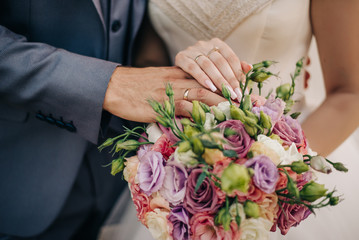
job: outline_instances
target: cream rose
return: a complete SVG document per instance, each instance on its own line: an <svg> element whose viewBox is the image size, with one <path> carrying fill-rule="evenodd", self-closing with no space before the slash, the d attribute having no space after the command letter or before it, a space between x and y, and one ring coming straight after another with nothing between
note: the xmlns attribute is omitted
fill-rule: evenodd
<svg viewBox="0 0 359 240"><path fill-rule="evenodd" d="M256 218L249 218L251 219L246 219L242 221L241 226L240 228L242 232L241 235L241 240L264 240L269 239L269 232L272 225L273 224L269 221L263 218L259 218L255 219Z"/></svg>
<svg viewBox="0 0 359 240"><path fill-rule="evenodd" d="M170 223L167 219L168 213L167 211L162 211L158 209L153 210L155 211L149 212L145 215L146 224L153 238L157 240L172 240L171 234L172 230Z"/></svg>
<svg viewBox="0 0 359 240"><path fill-rule="evenodd" d="M128 182L132 184L137 184L139 183L137 178L136 178L138 166L139 164L139 160L137 156L133 156L131 157L126 159L125 164L126 168L125 166L123 173L124 179Z"/></svg>

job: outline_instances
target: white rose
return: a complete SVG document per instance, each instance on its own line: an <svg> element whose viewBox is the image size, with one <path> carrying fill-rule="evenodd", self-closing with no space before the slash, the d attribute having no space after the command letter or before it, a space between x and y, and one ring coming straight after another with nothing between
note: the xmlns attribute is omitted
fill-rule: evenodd
<svg viewBox="0 0 359 240"><path fill-rule="evenodd" d="M270 138L264 135L258 135L258 142L260 142L264 144L266 146L274 151L279 156L280 160L280 162L282 162L287 158L287 154L285 150L281 144L276 140Z"/></svg>
<svg viewBox="0 0 359 240"><path fill-rule="evenodd" d="M255 219L256 218L249 218L251 219L246 219L242 221L240 229L241 229L241 240L265 240L269 239L269 232L272 225L272 223L268 220L263 218L259 218Z"/></svg>
<svg viewBox="0 0 359 240"><path fill-rule="evenodd" d="M197 161L195 153L191 150L190 150L186 152L179 152L178 149L179 149L178 147L175 151L174 155L174 159L179 162L186 166L187 167L194 167L198 165L198 161Z"/></svg>
<svg viewBox="0 0 359 240"><path fill-rule="evenodd" d="M148 139L149 141L154 143L161 137L163 133L156 123L151 123L147 126L146 131L147 135L148 133Z"/></svg>
<svg viewBox="0 0 359 240"><path fill-rule="evenodd" d="M282 160L281 164L287 165L288 164L292 164L293 161L303 160L303 157L301 153L299 153L297 148L295 144L293 142L292 144L286 151L286 155L284 159Z"/></svg>
<svg viewBox="0 0 359 240"><path fill-rule="evenodd" d="M172 240L172 238L170 235L169 230L170 228L167 219L168 212L166 211L162 211L158 209L153 210L155 211L149 212L145 215L146 224L153 238L157 240Z"/></svg>
<svg viewBox="0 0 359 240"><path fill-rule="evenodd" d="M227 120L229 119L233 119L231 118L230 109L230 103L227 101L219 103L217 107L218 107L218 109L222 111L225 115Z"/></svg>

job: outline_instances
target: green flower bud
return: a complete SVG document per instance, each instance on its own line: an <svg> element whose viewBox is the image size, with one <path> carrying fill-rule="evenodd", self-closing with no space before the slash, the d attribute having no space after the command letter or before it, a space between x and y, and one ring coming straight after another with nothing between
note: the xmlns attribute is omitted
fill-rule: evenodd
<svg viewBox="0 0 359 240"><path fill-rule="evenodd" d="M287 184L287 188L288 192L297 198L301 197L300 196L299 190L296 185L292 178L287 176L287 180L288 180Z"/></svg>
<svg viewBox="0 0 359 240"><path fill-rule="evenodd" d="M173 93L172 85L168 83L166 86L166 95L169 97L174 96L174 91Z"/></svg>
<svg viewBox="0 0 359 240"><path fill-rule="evenodd" d="M332 170L329 163L328 163L324 157L317 155L319 156L315 156L310 159L310 164L313 169L320 172L328 174L332 172Z"/></svg>
<svg viewBox="0 0 359 240"><path fill-rule="evenodd" d="M207 104L200 102L200 106L201 106L205 113L210 113L211 109L210 108Z"/></svg>
<svg viewBox="0 0 359 240"><path fill-rule="evenodd" d="M301 160L297 161L292 162L291 166L290 166L292 170L298 174L300 174L309 170L309 166Z"/></svg>
<svg viewBox="0 0 359 240"><path fill-rule="evenodd" d="M287 100L289 96L291 87L291 85L292 84L287 83L283 84L277 87L276 90L277 97L283 99L283 100Z"/></svg>
<svg viewBox="0 0 359 240"><path fill-rule="evenodd" d="M245 166L237 164L230 164L223 172L221 178L221 189L225 192L229 194L231 194L234 190L238 190L244 193L248 192L249 184L251 179Z"/></svg>
<svg viewBox="0 0 359 240"><path fill-rule="evenodd" d="M198 124L203 125L205 122L206 118L205 113L203 109L198 101L193 101L192 117L194 121Z"/></svg>
<svg viewBox="0 0 359 240"><path fill-rule="evenodd" d="M294 100L290 99L289 99L285 101L286 105L285 104L284 114L287 114L289 111L290 113L290 111L294 104Z"/></svg>
<svg viewBox="0 0 359 240"><path fill-rule="evenodd" d="M310 182L304 185L302 190L300 191L300 195L301 199L306 201L313 202L322 197L326 195L327 189L325 189L324 184L319 184L313 181L310 181Z"/></svg>
<svg viewBox="0 0 359 240"><path fill-rule="evenodd" d="M161 104L158 102L154 100L148 100L148 102L151 106L153 110L157 113L161 114L162 109L163 111Z"/></svg>
<svg viewBox="0 0 359 240"><path fill-rule="evenodd" d="M218 225L222 225L225 231L229 231L230 230L230 226L232 218L228 211L227 212L226 208L223 208L219 210L218 213L215 218L215 224Z"/></svg>
<svg viewBox="0 0 359 240"><path fill-rule="evenodd" d="M244 123L248 125L253 127L257 127L257 119L255 118L250 117L246 116L244 118Z"/></svg>
<svg viewBox="0 0 359 240"><path fill-rule="evenodd" d="M139 146L139 142L135 140L129 139L131 140L128 140L124 142L121 141L121 140L117 142L116 146L116 150L115 151L117 152L123 149L124 150L128 150L130 151L137 150L138 146Z"/></svg>
<svg viewBox="0 0 359 240"><path fill-rule="evenodd" d="M189 138L191 138L196 135L200 133L198 129L192 126L188 125L184 125L184 131L183 131L185 135Z"/></svg>
<svg viewBox="0 0 359 240"><path fill-rule="evenodd" d="M331 198L330 196L329 203L332 207L333 206L337 205L339 203L340 199L338 196L332 196Z"/></svg>
<svg viewBox="0 0 359 240"><path fill-rule="evenodd" d="M170 117L174 117L174 113L173 108L168 100L165 100L164 104L165 108L165 110Z"/></svg>
<svg viewBox="0 0 359 240"><path fill-rule="evenodd" d="M257 134L258 130L256 127L251 126L246 123L244 123L244 126L247 133L252 137L253 137Z"/></svg>
<svg viewBox="0 0 359 240"><path fill-rule="evenodd" d="M205 150L201 141L199 138L195 138L192 140L193 150L193 151L196 155L200 156L204 153L204 149Z"/></svg>
<svg viewBox="0 0 359 240"><path fill-rule="evenodd" d="M168 119L166 118L162 118L164 117L157 116L156 119L156 121L160 124L165 127L170 127L171 124L170 123Z"/></svg>
<svg viewBox="0 0 359 240"><path fill-rule="evenodd" d="M272 126L271 119L269 116L262 111L260 111L260 122L263 127L267 129L271 129Z"/></svg>
<svg viewBox="0 0 359 240"><path fill-rule="evenodd" d="M218 122L222 122L226 120L226 116L225 115L218 107L214 106L211 107L214 114L215 118ZM231 106L233 106L232 104Z"/></svg>
<svg viewBox="0 0 359 240"><path fill-rule="evenodd" d="M120 159L113 160L111 166L111 175L115 176L115 175L123 170L125 166L124 165L124 160L122 158L118 158Z"/></svg>
<svg viewBox="0 0 359 240"><path fill-rule="evenodd" d="M113 138L109 138L98 147L99 151L101 151L105 148L110 146L114 143L114 139Z"/></svg>
<svg viewBox="0 0 359 240"><path fill-rule="evenodd" d="M294 113L293 113L290 115L292 119L296 119L300 116L301 112L296 112Z"/></svg>
<svg viewBox="0 0 359 240"><path fill-rule="evenodd" d="M271 72L268 72L263 70L259 70L254 72L249 76L249 79L255 82L260 83L264 81L269 78L269 77L273 75Z"/></svg>
<svg viewBox="0 0 359 240"><path fill-rule="evenodd" d="M260 215L260 209L259 205L254 202L247 200L244 204L244 211L247 217L250 218L258 218Z"/></svg>
<svg viewBox="0 0 359 240"><path fill-rule="evenodd" d="M243 123L244 122L245 122L244 120L245 114L241 109L233 105L230 105L230 112L232 119L239 120Z"/></svg>
<svg viewBox="0 0 359 240"><path fill-rule="evenodd" d="M245 113L247 117L251 118L252 119L257 123L259 121L259 117L258 119L257 115L250 111L246 110L244 110Z"/></svg>
<svg viewBox="0 0 359 240"><path fill-rule="evenodd" d="M189 141L182 141L184 142L180 142L178 149L178 152L186 152L190 150L191 150L192 146L191 148L191 145Z"/></svg>
<svg viewBox="0 0 359 240"><path fill-rule="evenodd" d="M249 110L249 112L252 108L252 104L251 100L250 95L245 95L243 103L243 110L246 110L244 111Z"/></svg>
<svg viewBox="0 0 359 240"><path fill-rule="evenodd" d="M231 98L231 94L228 88L225 84L222 84L222 96L223 94L224 98L229 99Z"/></svg>
<svg viewBox="0 0 359 240"><path fill-rule="evenodd" d="M263 67L266 68L267 68L277 62L271 61L265 60L267 61L263 61L259 63L253 64L253 69L254 71L258 69Z"/></svg>
<svg viewBox="0 0 359 240"><path fill-rule="evenodd" d="M180 121L182 125L191 125L191 126L195 124L190 120L187 118L182 118Z"/></svg>
<svg viewBox="0 0 359 240"><path fill-rule="evenodd" d="M346 172L348 172L348 169L340 162L336 162L332 164L335 169L339 171Z"/></svg>

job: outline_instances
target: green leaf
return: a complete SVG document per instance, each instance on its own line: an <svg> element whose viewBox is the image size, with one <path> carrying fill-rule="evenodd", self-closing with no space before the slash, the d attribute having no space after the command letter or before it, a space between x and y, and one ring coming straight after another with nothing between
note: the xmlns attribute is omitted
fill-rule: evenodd
<svg viewBox="0 0 359 240"><path fill-rule="evenodd" d="M238 154L233 150L225 150L224 149L223 154L225 157L233 158L237 158L238 156Z"/></svg>
<svg viewBox="0 0 359 240"><path fill-rule="evenodd" d="M203 139L200 139L204 148L216 149L220 149L220 146L216 143L215 142Z"/></svg>
<svg viewBox="0 0 359 240"><path fill-rule="evenodd" d="M197 182L195 188L195 194L205 179L207 175L205 171L203 171L199 176L197 180Z"/></svg>

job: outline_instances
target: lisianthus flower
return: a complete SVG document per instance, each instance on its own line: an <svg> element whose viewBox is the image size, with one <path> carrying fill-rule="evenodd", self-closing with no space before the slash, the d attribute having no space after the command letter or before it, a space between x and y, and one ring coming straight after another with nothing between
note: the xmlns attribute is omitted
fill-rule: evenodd
<svg viewBox="0 0 359 240"><path fill-rule="evenodd" d="M162 211L166 211L170 212L171 208L170 210L169 202L158 192L151 194L150 204L150 208L152 209L156 209L156 208L161 210Z"/></svg>
<svg viewBox="0 0 359 240"><path fill-rule="evenodd" d="M233 130L238 134L231 135L226 138L228 144L224 144L224 149L230 150L234 150L238 154L238 158L244 158L247 154L251 146L254 141L248 134L246 131L242 122L238 120L228 120L219 124L218 127L223 131L227 128Z"/></svg>
<svg viewBox="0 0 359 240"><path fill-rule="evenodd" d="M254 169L253 181L256 186L264 192L269 194L275 191L276 184L278 180L279 176L278 174L278 170L276 166L267 156L263 155L259 155L248 160L244 163L246 167L250 167Z"/></svg>
<svg viewBox="0 0 359 240"><path fill-rule="evenodd" d="M237 225L234 220L231 222L229 231L225 231L222 226L217 226L215 225L213 216L209 215L206 213L197 213L191 218L190 223L192 235L193 240L220 240L218 239L225 240L240 240L240 231L238 231Z"/></svg>
<svg viewBox="0 0 359 240"><path fill-rule="evenodd" d="M154 211L148 212L145 216L146 225L148 228L153 238L157 240L168 240L172 239L171 235L172 233L172 224L167 219L169 213L166 211L162 211L159 209L154 209Z"/></svg>
<svg viewBox="0 0 359 240"><path fill-rule="evenodd" d="M175 151L174 143L169 140L167 136L168 135L163 134L162 135L155 143L152 147L152 150L155 151L160 152L163 156L165 160L168 160L169 158Z"/></svg>
<svg viewBox="0 0 359 240"><path fill-rule="evenodd" d="M278 154L272 149L264 144L265 143L260 142L256 141L258 142L254 142L251 146L250 151L251 152L253 156L264 155L266 156L276 165L280 164L280 158Z"/></svg>
<svg viewBox="0 0 359 240"><path fill-rule="evenodd" d="M148 195L150 195L154 192L158 191L161 187L163 183L165 176L165 172L163 164L164 159L161 153L154 151L149 151L142 154L138 153L138 155L140 162L138 169L138 175L139 185L142 191Z"/></svg>
<svg viewBox="0 0 359 240"><path fill-rule="evenodd" d="M172 235L174 239L179 239L186 240L190 239L190 231L189 218L187 210L183 207L183 206L179 205L173 208L169 215L168 220L172 223L173 227L173 230Z"/></svg>
<svg viewBox="0 0 359 240"><path fill-rule="evenodd" d="M276 190L280 190L286 188L288 181L287 177L285 173L281 171L279 171L279 178L276 185ZM297 180L297 178L298 174L293 171L288 167L285 168L289 175L293 180L295 183Z"/></svg>
<svg viewBox="0 0 359 240"><path fill-rule="evenodd" d="M298 121L294 119L289 116L283 116L275 125L273 129L273 133L277 135L283 140L283 144L287 146L291 146L293 142L295 144L297 148L299 148L303 146L304 142L304 137L302 129Z"/></svg>
<svg viewBox="0 0 359 240"><path fill-rule="evenodd" d="M278 203L278 196L274 193L272 194L266 194L266 195L262 202L258 203L259 206L261 211L260 212L260 216L265 219L270 220L268 221L273 222L277 217L277 213L279 208Z"/></svg>
<svg viewBox="0 0 359 240"><path fill-rule="evenodd" d="M265 193L254 185L253 180L251 180L247 193L244 193L237 190L234 191L232 195L229 196L232 197L237 196L237 197L240 202L244 202L247 200L253 201L254 202L259 203L263 201L266 195L266 193Z"/></svg>
<svg viewBox="0 0 359 240"><path fill-rule="evenodd" d="M161 189L160 188L160 192L165 199L173 205L176 205L182 202L184 198L186 191L186 186L188 175L186 170L184 166L180 163L176 161L169 161L164 168L165 170L165 177L164 182Z"/></svg>
<svg viewBox="0 0 359 240"><path fill-rule="evenodd" d="M260 114L260 111L262 111L266 114L271 118L272 127L272 129L275 125L280 119L282 117L285 106L285 102L283 102L283 100L279 98L275 98L274 94L273 96L272 94L267 100L263 106L257 107L253 107L252 112L256 114L259 118Z"/></svg>
<svg viewBox="0 0 359 240"><path fill-rule="evenodd" d="M241 240L256 240L269 239L269 229L271 228L272 224L271 222L266 219L262 218L248 218L250 219L245 219L241 224Z"/></svg>
<svg viewBox="0 0 359 240"><path fill-rule="evenodd" d="M195 188L199 175L204 171L198 168L193 170L189 175L187 182L186 194L184 200L184 206L189 213L193 214L201 212L215 213L220 206L218 197L214 187L214 183L207 178L203 181L196 193Z"/></svg>
<svg viewBox="0 0 359 240"><path fill-rule="evenodd" d="M311 212L307 207L300 205L295 204L293 205L286 203L281 203L282 207L278 210L277 225L280 230L281 230L281 234L284 235L288 232L291 227L293 227L297 226L300 222L308 217L311 213ZM275 224L272 228L272 231L275 231Z"/></svg>

